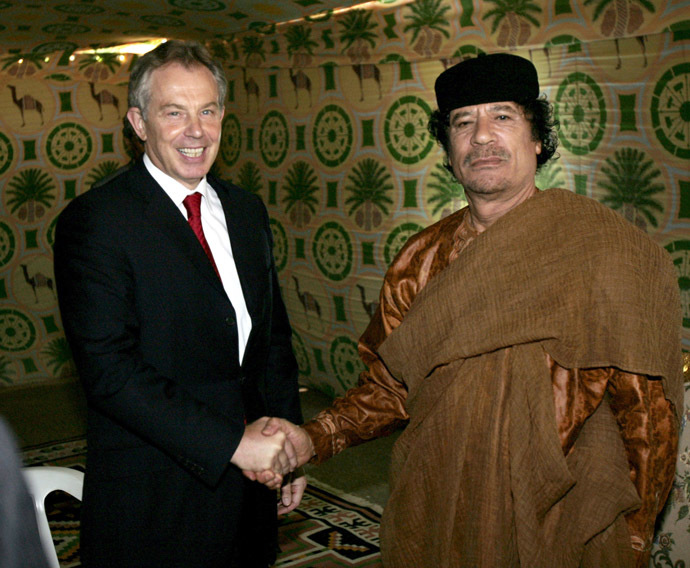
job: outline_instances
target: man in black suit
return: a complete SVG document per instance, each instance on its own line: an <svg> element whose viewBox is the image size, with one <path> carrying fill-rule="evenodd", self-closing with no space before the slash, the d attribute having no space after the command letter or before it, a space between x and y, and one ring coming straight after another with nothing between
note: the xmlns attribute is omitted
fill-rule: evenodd
<svg viewBox="0 0 690 568"><path fill-rule="evenodd" d="M291 346L291 330L278 285L267 213L259 198L207 174L218 152L227 83L222 70L199 44L170 41L140 58L130 74L128 121L144 144L145 155L117 177L73 200L60 216L56 230L55 268L62 319L88 400L87 465L82 510L82 559L85 567L267 567L276 556L276 493L251 480L251 472L275 471L274 488L282 485L282 512L294 508L304 492L304 477L283 477L296 466L294 450L283 435L265 439L260 433L268 415L301 422L296 363ZM196 210L186 197L201 193Z"/></svg>

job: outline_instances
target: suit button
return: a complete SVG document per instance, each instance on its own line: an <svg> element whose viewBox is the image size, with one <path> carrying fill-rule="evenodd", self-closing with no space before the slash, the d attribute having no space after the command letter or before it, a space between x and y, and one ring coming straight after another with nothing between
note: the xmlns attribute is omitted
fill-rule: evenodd
<svg viewBox="0 0 690 568"><path fill-rule="evenodd" d="M236 325L236 320L234 316L232 315L229 316L225 318L225 322L227 326L232 326Z"/></svg>
<svg viewBox="0 0 690 568"><path fill-rule="evenodd" d="M243 374L241 374L238 379L240 383L240 384L244 384L246 380L246 376Z"/></svg>

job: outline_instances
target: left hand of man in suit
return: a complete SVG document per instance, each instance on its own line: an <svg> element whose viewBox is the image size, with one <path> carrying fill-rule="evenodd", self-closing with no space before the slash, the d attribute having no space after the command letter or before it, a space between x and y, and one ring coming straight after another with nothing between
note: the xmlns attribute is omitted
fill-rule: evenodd
<svg viewBox="0 0 690 568"><path fill-rule="evenodd" d="M278 514L283 515L288 513L295 509L301 501L307 485L308 484L303 469L299 468L287 476L280 490L280 499L278 503Z"/></svg>
<svg viewBox="0 0 690 568"><path fill-rule="evenodd" d="M301 467L284 477L269 470L259 472L243 471L244 475L251 480L266 485L269 489L280 490L280 494L278 504L278 514L280 515L288 513L295 509L300 503L307 485L307 481L304 472Z"/></svg>
<svg viewBox="0 0 690 568"><path fill-rule="evenodd" d="M253 472L247 471L243 472L246 477L263 484L272 489L281 489L281 497L278 509L278 514L285 514L296 508L301 501L307 484L306 478L301 468L314 454L314 449L310 438L302 428L286 420L274 417L264 423L262 434L266 436L273 436L280 432L285 433L287 438L285 443L286 447L291 446L290 454L295 456L299 470L294 472L283 484L282 478L272 471Z"/></svg>

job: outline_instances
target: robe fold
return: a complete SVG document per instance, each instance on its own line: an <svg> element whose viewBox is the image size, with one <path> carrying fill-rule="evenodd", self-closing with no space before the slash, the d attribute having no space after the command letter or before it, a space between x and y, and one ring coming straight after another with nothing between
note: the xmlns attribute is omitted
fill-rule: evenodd
<svg viewBox="0 0 690 568"><path fill-rule="evenodd" d="M648 236L599 203L556 189L539 193L506 214L464 248L460 256L420 292L402 322L377 349L390 372L408 387L406 406L411 421L394 447L391 497L381 526L385 566L526 566L533 567L632 566L634 562L624 515L640 506L640 499L630 476L626 451L607 395L603 397L582 426L569 452L564 455L557 426L552 385L545 357L568 369L611 368L646 376L660 384L675 412L683 408L680 332L680 301L675 271L668 256Z"/></svg>

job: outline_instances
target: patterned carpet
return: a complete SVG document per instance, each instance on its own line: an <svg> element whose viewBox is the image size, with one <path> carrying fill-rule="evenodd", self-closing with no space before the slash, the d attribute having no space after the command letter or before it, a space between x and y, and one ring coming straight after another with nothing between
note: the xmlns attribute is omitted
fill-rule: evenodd
<svg viewBox="0 0 690 568"><path fill-rule="evenodd" d="M336 490L310 479L309 485L299 508L281 519L279 530L279 543L282 551L275 566L289 568L381 567L378 539L380 508L364 502L358 498L342 494ZM71 568L79 567L79 502L65 493L55 492L47 497L46 508L61 566ZM86 444L82 438L30 449L21 453L25 465L56 465L84 470Z"/></svg>

